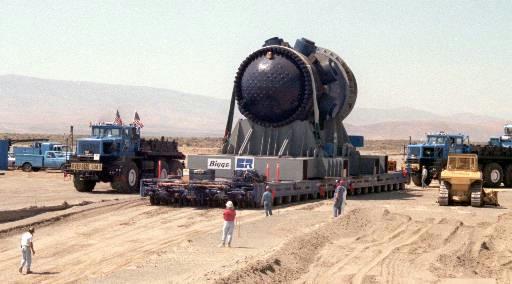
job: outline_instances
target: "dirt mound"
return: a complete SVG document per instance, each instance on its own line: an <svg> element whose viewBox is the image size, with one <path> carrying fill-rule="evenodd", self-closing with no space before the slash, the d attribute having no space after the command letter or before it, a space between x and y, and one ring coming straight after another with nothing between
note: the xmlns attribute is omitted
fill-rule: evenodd
<svg viewBox="0 0 512 284"><path fill-rule="evenodd" d="M13 210L0 211L0 224L19 220L31 217L48 212L64 210L71 208L75 206L85 206L94 202L88 201L83 201L79 203L75 204L68 204L65 200L61 205L51 206L31 206L31 207Z"/></svg>
<svg viewBox="0 0 512 284"><path fill-rule="evenodd" d="M279 249L266 259L257 261L216 281L218 283L258 283L281 282L289 282L297 279L307 271L311 263L316 262L319 251L328 244L331 245L333 241L341 236L344 238L355 238L359 239L372 238L377 234L393 229L391 223L411 220L407 216L403 216L398 214L393 214L385 210L379 213L373 210L357 208L347 213L344 217L328 223L309 233L294 238L287 242ZM386 220L387 226L380 226L382 220ZM359 234L366 231L366 234Z"/></svg>
<svg viewBox="0 0 512 284"><path fill-rule="evenodd" d="M265 259L256 261L218 280L217 283L260 283L283 282L314 283L351 282L351 283L414 282L435 282L451 278L480 280L497 279L504 283L509 283L512 270L512 251L507 248L511 241L505 237L512 234L512 214L501 215L496 224L488 222L470 226L457 219L443 218L435 218L413 219L409 216L392 212L386 208L381 211L360 208L351 211L342 218L326 224L307 234L291 239L276 251Z"/></svg>

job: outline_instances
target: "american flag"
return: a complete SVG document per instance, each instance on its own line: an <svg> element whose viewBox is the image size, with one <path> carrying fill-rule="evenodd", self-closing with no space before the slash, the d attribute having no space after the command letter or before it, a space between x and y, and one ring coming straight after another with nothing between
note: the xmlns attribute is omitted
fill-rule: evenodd
<svg viewBox="0 0 512 284"><path fill-rule="evenodd" d="M114 120L113 124L118 125L122 125L123 123L121 118L120 115L119 111L117 110L115 119Z"/></svg>
<svg viewBox="0 0 512 284"><path fill-rule="evenodd" d="M135 114L133 124L134 125L140 128L143 128L144 126L143 122L141 121L139 116L137 112L135 112Z"/></svg>

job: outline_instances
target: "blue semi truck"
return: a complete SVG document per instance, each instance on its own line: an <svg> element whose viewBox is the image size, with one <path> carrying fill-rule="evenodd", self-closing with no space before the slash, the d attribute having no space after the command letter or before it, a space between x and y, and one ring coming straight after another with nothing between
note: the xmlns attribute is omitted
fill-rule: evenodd
<svg viewBox="0 0 512 284"><path fill-rule="evenodd" d="M66 167L66 173L72 175L75 189L81 192L92 192L97 182L109 182L113 188L120 192L139 192L139 182L141 178L167 177L169 175L179 175L183 167L184 154L178 151L178 146L176 142L162 139L141 139L140 127L136 125L120 125L109 123L91 125L91 137L78 139L76 154L70 157Z"/></svg>
<svg viewBox="0 0 512 284"><path fill-rule="evenodd" d="M504 135L497 138L491 138L486 145L471 145L468 137L462 134L449 134L442 132L427 135L427 139L425 143L413 144L408 145L407 150L406 167L412 182L417 186L421 186L421 173L423 165L427 168L428 174L426 181L427 186L434 179L439 179L440 173L446 165L448 154L457 153L470 153L477 154L479 163L479 167L483 174L484 186L489 187L498 187L503 184L507 187L512 187L512 125L505 125L504 130Z"/></svg>
<svg viewBox="0 0 512 284"><path fill-rule="evenodd" d="M21 168L24 172L37 171L48 168L51 169L64 169L68 153L67 150L67 146L56 142L36 141L29 147L14 147L13 150L15 161L15 168Z"/></svg>

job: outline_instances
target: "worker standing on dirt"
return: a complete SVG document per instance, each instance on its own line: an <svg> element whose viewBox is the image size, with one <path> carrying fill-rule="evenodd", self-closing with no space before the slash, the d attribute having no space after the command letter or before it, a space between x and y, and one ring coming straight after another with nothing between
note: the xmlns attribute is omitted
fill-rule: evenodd
<svg viewBox="0 0 512 284"><path fill-rule="evenodd" d="M425 166L423 166L421 178L422 185L422 189L426 188L427 187L426 184L426 180L428 175L428 171Z"/></svg>
<svg viewBox="0 0 512 284"><path fill-rule="evenodd" d="M270 216L272 216L272 203L273 199L271 190L269 186L266 186L266 191L263 193L261 203L264 207L265 213L267 217Z"/></svg>
<svg viewBox="0 0 512 284"><path fill-rule="evenodd" d="M31 257L33 253L35 256L35 251L33 245L33 235L35 231L34 227L30 227L27 232L23 233L21 237L21 250L22 254L21 265L19 268L19 273L22 273L22 270L25 265L27 269L26 273L29 274L31 273Z"/></svg>
<svg viewBox="0 0 512 284"><path fill-rule="evenodd" d="M235 226L235 222L236 212L233 205L232 201L228 201L226 204L226 208L223 213L224 221L224 223L222 233L222 243L218 246L220 247L224 247L227 241L228 248L229 247L231 247L231 243L234 230Z"/></svg>
<svg viewBox="0 0 512 284"><path fill-rule="evenodd" d="M340 180L340 181L336 183L336 188L334 194L333 214L334 218L341 216L342 213L344 208L346 196L347 189L345 186L345 182L344 180Z"/></svg>

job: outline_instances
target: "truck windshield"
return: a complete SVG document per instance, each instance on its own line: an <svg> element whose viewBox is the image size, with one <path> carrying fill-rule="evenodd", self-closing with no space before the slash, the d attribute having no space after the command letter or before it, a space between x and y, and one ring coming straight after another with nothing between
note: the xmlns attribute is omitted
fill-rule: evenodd
<svg viewBox="0 0 512 284"><path fill-rule="evenodd" d="M457 157L459 158L449 158L448 165L448 169L451 170L474 170L475 168L475 159L471 158L463 158Z"/></svg>
<svg viewBox="0 0 512 284"><path fill-rule="evenodd" d="M93 130L92 135L98 137L116 136L117 137L121 136L121 130L116 128L112 129L102 128L93 128Z"/></svg>
<svg viewBox="0 0 512 284"><path fill-rule="evenodd" d="M410 147L409 146L408 151L409 156L414 156L418 157L420 154L420 148L418 147Z"/></svg>
<svg viewBox="0 0 512 284"><path fill-rule="evenodd" d="M429 144L445 144L446 137L442 136L443 137L435 136L429 136L427 142Z"/></svg>
<svg viewBox="0 0 512 284"><path fill-rule="evenodd" d="M504 129L505 135L511 136L512 134L512 125L506 125Z"/></svg>

